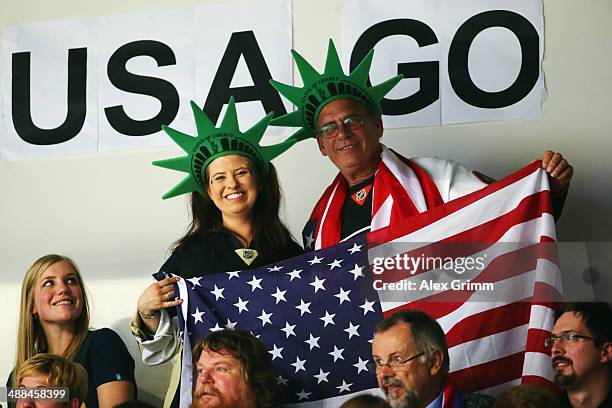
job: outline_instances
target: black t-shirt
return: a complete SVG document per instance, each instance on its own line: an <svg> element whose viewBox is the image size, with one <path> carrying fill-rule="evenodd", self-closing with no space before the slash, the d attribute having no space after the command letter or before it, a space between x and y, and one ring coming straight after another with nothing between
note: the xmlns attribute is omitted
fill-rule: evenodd
<svg viewBox="0 0 612 408"><path fill-rule="evenodd" d="M103 384L113 381L125 380L134 384L134 399L136 399L136 385L134 375L135 364L124 343L117 333L110 329L106 328L93 331L89 331L88 335L76 354L74 361L82 365L88 373L88 390L86 402L87 408L96 408L99 406L97 394L97 387Z"/></svg>
<svg viewBox="0 0 612 408"><path fill-rule="evenodd" d="M341 239L342 240L358 231L363 232L368 231L371 224L372 206L372 198L371 187L367 193L367 196L361 205L354 201L352 197L355 194L373 184L374 178L374 175L355 185L347 187L347 195L342 208Z"/></svg>
<svg viewBox="0 0 612 408"><path fill-rule="evenodd" d="M258 250L258 255L249 266L239 257L235 250L243 247L233 234L225 231L219 231L214 233L211 239L193 239L186 244L176 249L165 263L161 267L160 272L171 273L186 278L239 270L257 268L304 253L302 249L295 241L290 241L286 248L280 248L272 253L264 253L256 248L251 248Z"/></svg>
<svg viewBox="0 0 612 408"><path fill-rule="evenodd" d="M612 408L612 388L611 388L606 397L606 399L596 408ZM563 392L562 396L560 400L561 406L561 408L572 408L572 406L570 402L566 392Z"/></svg>

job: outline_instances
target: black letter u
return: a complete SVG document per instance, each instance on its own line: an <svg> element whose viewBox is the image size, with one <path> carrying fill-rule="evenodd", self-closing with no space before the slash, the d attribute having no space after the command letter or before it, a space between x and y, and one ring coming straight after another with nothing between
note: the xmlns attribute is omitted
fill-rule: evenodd
<svg viewBox="0 0 612 408"><path fill-rule="evenodd" d="M12 117L14 126L17 133L24 141L36 145L49 145L63 143L75 137L83 127L86 115L86 90L87 68L87 48L68 49L68 69L67 114L63 124L53 129L41 129L33 123L31 111L30 74L30 52L14 53L12 57Z"/></svg>

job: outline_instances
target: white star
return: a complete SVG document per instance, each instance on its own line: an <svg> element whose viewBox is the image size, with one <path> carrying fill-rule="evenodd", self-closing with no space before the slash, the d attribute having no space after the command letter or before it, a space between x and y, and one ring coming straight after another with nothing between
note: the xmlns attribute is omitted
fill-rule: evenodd
<svg viewBox="0 0 612 408"><path fill-rule="evenodd" d="M297 393L296 394L297 398L298 396L298 400L307 399L309 399L309 396L313 393L311 392L304 392L306 391L302 388L301 392Z"/></svg>
<svg viewBox="0 0 612 408"><path fill-rule="evenodd" d="M362 305L358 306L363 309L363 311L364 317L369 311L374 312L373 304L374 306L375 302L373 301L369 302L366 298L364 302Z"/></svg>
<svg viewBox="0 0 612 408"><path fill-rule="evenodd" d="M348 333L348 338L350 339L354 336L359 336L359 334L357 330L360 326L360 325L353 326L351 321L350 323L349 321L349 327L343 330Z"/></svg>
<svg viewBox="0 0 612 408"><path fill-rule="evenodd" d="M284 347L277 348L277 347L274 343L273 348L273 350L271 350L267 351L271 354L272 354L272 361L277 358L283 359L281 352L282 352L283 348Z"/></svg>
<svg viewBox="0 0 612 408"><path fill-rule="evenodd" d="M249 301L248 300L244 301L239 297L238 302L232 305L237 306L239 314L241 314L242 311L249 311L246 305L247 305Z"/></svg>
<svg viewBox="0 0 612 408"><path fill-rule="evenodd" d="M303 237L307 240L306 241L305 247L308 248L313 248L312 245L314 241L314 233L312 232L308 235Z"/></svg>
<svg viewBox="0 0 612 408"><path fill-rule="evenodd" d="M287 321L285 327L280 330L283 331L284 331L286 335L286 338L289 338L291 334L292 335L296 336L294 329L297 326L295 325L289 325L289 324Z"/></svg>
<svg viewBox="0 0 612 408"><path fill-rule="evenodd" d="M267 268L269 272L274 272L279 271L285 266L280 266L280 267L275 265L275 266L271 268Z"/></svg>
<svg viewBox="0 0 612 408"><path fill-rule="evenodd" d="M271 322L270 317L274 314L272 313L267 314L263 308L260 316L258 316L258 320L259 318L262 322L262 328L267 323L271 324Z"/></svg>
<svg viewBox="0 0 612 408"><path fill-rule="evenodd" d="M330 263L326 265L330 266L330 270L332 270L337 267L340 268L341 266L341 262L343 262L343 260L341 260L333 259L335 260L331 263Z"/></svg>
<svg viewBox="0 0 612 408"><path fill-rule="evenodd" d="M320 261L324 259L324 257L318 258L316 255L313 259L308 261L310 265L319 264L322 262Z"/></svg>
<svg viewBox="0 0 612 408"><path fill-rule="evenodd" d="M204 312L200 312L198 308L196 308L196 312L192 314L191 314L193 318L194 316L195 321L194 324L196 324L199 322L203 322L202 316L206 313Z"/></svg>
<svg viewBox="0 0 612 408"><path fill-rule="evenodd" d="M288 381L289 380L281 376L277 376L276 379L278 385L287 385Z"/></svg>
<svg viewBox="0 0 612 408"><path fill-rule="evenodd" d="M311 302L305 303L302 298L300 301L301 301L300 305L294 307L300 310L301 313L301 317L304 313L311 313L309 309Z"/></svg>
<svg viewBox="0 0 612 408"><path fill-rule="evenodd" d="M324 283L326 279L319 279L318 276L315 275L315 280L312 282L308 284L314 287L315 294L316 293L317 293L319 289L324 290L326 290L322 283Z"/></svg>
<svg viewBox="0 0 612 408"><path fill-rule="evenodd" d="M224 295L223 294L224 288L218 288L216 284L214 286L214 290L209 292L215 296L215 300L218 301L220 297L221 298L225 299Z"/></svg>
<svg viewBox="0 0 612 408"><path fill-rule="evenodd" d="M325 312L325 316L318 318L324 322L324 328L329 324L335 325L335 323L333 319L335 316L335 314L329 314L327 310Z"/></svg>
<svg viewBox="0 0 612 408"><path fill-rule="evenodd" d="M261 285L260 284L263 279L258 279L254 276L253 276L251 281L247 282L247 284L251 285L252 291L253 293L256 288L262 289Z"/></svg>
<svg viewBox="0 0 612 408"><path fill-rule="evenodd" d="M228 280L230 280L234 277L238 278L239 276L240 271L234 271L232 272L226 272L229 276Z"/></svg>
<svg viewBox="0 0 612 408"><path fill-rule="evenodd" d="M284 296L287 291L286 290L282 291L277 287L276 289L276 293L270 295L276 299L276 304L278 304L281 300L286 302L285 296Z"/></svg>
<svg viewBox="0 0 612 408"><path fill-rule="evenodd" d="M225 328L232 330L236 328L235 327L237 324L237 322L233 322L228 318L226 323Z"/></svg>
<svg viewBox="0 0 612 408"><path fill-rule="evenodd" d="M349 252L352 254L354 254L356 252L361 252L361 246L363 245L357 245L355 242L353 246L353 247L347 250Z"/></svg>
<svg viewBox="0 0 612 408"><path fill-rule="evenodd" d="M212 332L214 332L218 331L223 330L223 328L219 326L218 321L215 325L215 327L208 329Z"/></svg>
<svg viewBox="0 0 612 408"><path fill-rule="evenodd" d="M359 356L359 360L356 364L352 365L358 369L357 374L358 374L362 371L368 371L367 365L369 361L370 360L362 360Z"/></svg>
<svg viewBox="0 0 612 408"><path fill-rule="evenodd" d="M344 360L344 358L342 355L344 349L337 349L336 345L334 345L334 349L333 351L328 353L328 354L333 356L334 357L334 361L335 363L337 359L341 359Z"/></svg>
<svg viewBox="0 0 612 408"><path fill-rule="evenodd" d="M308 344L309 344L311 350L315 347L320 348L318 341L321 338L319 337L313 337L311 333L309 333L309 340L303 341Z"/></svg>
<svg viewBox="0 0 612 408"><path fill-rule="evenodd" d="M351 291L352 290L344 291L342 287L340 287L340 292L334 296L338 298L340 302L340 306L345 300L350 302L349 298L348 296Z"/></svg>
<svg viewBox="0 0 612 408"><path fill-rule="evenodd" d="M354 384L352 383L347 384L343 379L342 385L335 388L339 389L339 393L343 392L344 391L350 391L350 387Z"/></svg>
<svg viewBox="0 0 612 408"><path fill-rule="evenodd" d="M354 275L354 281L358 279L359 277L363 277L364 276L362 272L363 267L361 267L356 264L355 265L355 266L352 270L348 271L350 273Z"/></svg>
<svg viewBox="0 0 612 408"><path fill-rule="evenodd" d="M296 355L296 362L291 364L291 365L295 367L295 373L296 373L301 370L306 371L304 365L307 361L308 360L300 360L298 355L297 357Z"/></svg>
<svg viewBox="0 0 612 408"><path fill-rule="evenodd" d="M192 278L186 279L187 280L193 284L192 289L195 289L196 286L201 286L199 282L202 278L203 277L196 277Z"/></svg>
<svg viewBox="0 0 612 408"><path fill-rule="evenodd" d="M313 376L318 380L317 384L318 384L324 381L327 382L329 382L327 378L330 372L323 372L323 371L321 368L319 374Z"/></svg>
<svg viewBox="0 0 612 408"><path fill-rule="evenodd" d="M301 274L302 270L295 270L295 269L291 272L286 273L291 277L290 280L291 281L295 278L301 279L300 272Z"/></svg>

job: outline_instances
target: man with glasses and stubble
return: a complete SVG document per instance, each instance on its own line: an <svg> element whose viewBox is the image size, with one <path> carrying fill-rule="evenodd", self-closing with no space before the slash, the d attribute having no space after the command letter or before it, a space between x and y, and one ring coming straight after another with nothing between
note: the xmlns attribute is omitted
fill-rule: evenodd
<svg viewBox="0 0 612 408"><path fill-rule="evenodd" d="M551 336L545 340L545 345L550 348L554 373L554 380L564 391L561 401L562 407L583 408L595 408L612 407L612 385L611 364L612 358L612 309L609 304L599 302L585 303L567 303L555 313L555 324Z"/></svg>
<svg viewBox="0 0 612 408"><path fill-rule="evenodd" d="M402 310L382 320L376 327L372 344L372 352L378 384L392 408L418 408L465 407L476 408L492 406L493 398L477 394L463 394L447 382L449 367L449 355L444 333L437 321L425 313L414 310Z"/></svg>

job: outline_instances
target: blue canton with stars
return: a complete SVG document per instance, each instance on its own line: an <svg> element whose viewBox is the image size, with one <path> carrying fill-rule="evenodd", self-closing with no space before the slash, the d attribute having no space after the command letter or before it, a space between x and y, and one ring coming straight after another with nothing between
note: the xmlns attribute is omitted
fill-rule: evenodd
<svg viewBox="0 0 612 408"><path fill-rule="evenodd" d="M373 287L368 265L365 234L350 241L261 268L243 271L221 273L197 278L185 279L188 290L188 315L187 328L192 345L211 331L237 327L251 332L264 343L270 354L277 373L277 380L284 392L286 403L313 401L377 387L371 360L371 343L374 327L383 317L378 296ZM179 311L180 328L184 331L184 322Z"/></svg>

